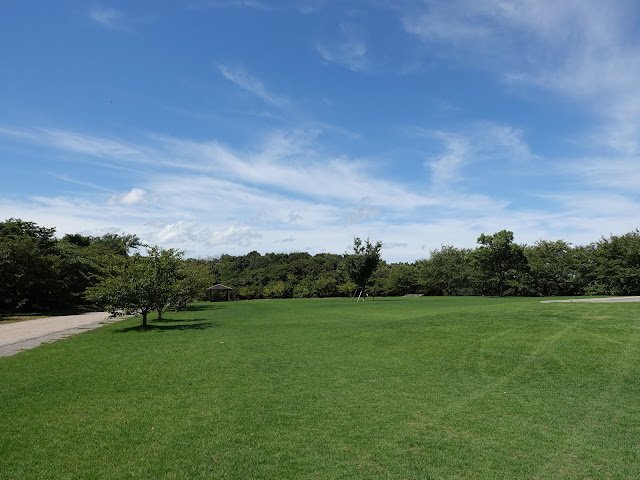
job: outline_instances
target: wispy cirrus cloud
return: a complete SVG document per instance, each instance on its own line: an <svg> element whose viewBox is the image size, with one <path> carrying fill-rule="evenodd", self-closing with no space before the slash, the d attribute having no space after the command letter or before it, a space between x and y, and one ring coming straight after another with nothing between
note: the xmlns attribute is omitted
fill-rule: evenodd
<svg viewBox="0 0 640 480"><path fill-rule="evenodd" d="M579 106L601 120L594 135L601 144L623 155L640 154L640 85L636 80L640 75L640 37L633 21L640 12L637 2L622 0L615 7L596 1L519 0L508 2L493 0L478 2L471 0L455 0L445 3L428 0L420 4L412 4L400 13L406 32L437 48L430 48L429 53L439 52L443 55L491 71L508 85L542 89L579 102Z"/></svg>
<svg viewBox="0 0 640 480"><path fill-rule="evenodd" d="M145 158L145 153L135 145L122 140L115 140L64 129L0 127L0 135L41 145L53 147L62 150L94 157L128 160L135 159L139 161Z"/></svg>
<svg viewBox="0 0 640 480"><path fill-rule="evenodd" d="M335 38L322 40L317 43L316 49L324 61L341 65L355 72L364 71L368 64L367 54L368 52L368 47L360 28L354 25L344 23L340 25L340 31Z"/></svg>
<svg viewBox="0 0 640 480"><path fill-rule="evenodd" d="M88 12L89 18L104 28L115 30L121 30L125 31L130 30L130 22L127 16L120 11L110 8L94 8Z"/></svg>
<svg viewBox="0 0 640 480"><path fill-rule="evenodd" d="M460 131L429 130L419 129L419 134L440 141L443 151L426 160L425 165L432 173L432 187L441 188L451 184L465 180L469 176L466 172L472 165L482 163L497 163L501 165L500 169L510 168L523 170L522 174L526 174L527 168L539 160L538 156L533 153L523 137L523 131L511 126L487 122L478 122Z"/></svg>
<svg viewBox="0 0 640 480"><path fill-rule="evenodd" d="M274 93L268 90L262 81L248 73L245 69L237 67L231 67L227 65L219 65L218 68L220 72L225 78L233 83L240 88L250 93L272 105L281 108L289 107L290 102L287 98Z"/></svg>
<svg viewBox="0 0 640 480"><path fill-rule="evenodd" d="M200 9L215 8L244 8L262 11L274 11L293 10L303 14L310 14L315 12L322 7L326 0L303 0L281 1L277 2L262 0L201 0L192 3L192 8Z"/></svg>
<svg viewBox="0 0 640 480"><path fill-rule="evenodd" d="M567 173L571 173L579 180L591 186L625 192L632 193L640 192L640 158L632 156L620 156L615 158L607 157L588 157L569 162L564 169Z"/></svg>
<svg viewBox="0 0 640 480"><path fill-rule="evenodd" d="M538 158L527 145L524 132L512 126L484 122L456 131L422 129L419 133L439 146L424 164L433 175L417 188L387 179L387 172L372 161L328 154L316 131L274 131L249 145L236 150L215 140L201 141L150 134L140 136L135 140L89 136L63 130L3 128L12 141L34 143L84 159L95 146L103 162L127 163L129 170L123 178L120 193L105 191L74 192L67 195L32 197L28 203L16 204L0 197L0 208L45 225L56 224L62 232L97 231L106 224L118 225L121 230L139 234L145 242L186 249L190 255L210 255L218 253L245 253L248 246L264 251L286 243L292 250L343 251L355 235L363 236L363 231L392 245L385 258L420 258L425 237L437 239L427 248L437 248L442 243L457 244L476 235L506 228L518 232L521 241L533 242L552 227L566 234L567 240L597 239L604 224L622 225L623 217L606 222L602 208L594 212L599 226L588 226L583 212L570 199L580 194L566 190L565 196L547 196L546 201L560 204L559 213L512 208L510 198L486 192L469 180L481 170L480 183L486 182L489 158L497 161L491 167L503 170L508 166L522 169L522 177L532 172ZM596 159L585 166L581 180L593 188L601 202L607 199L606 189L616 186L597 184L600 172ZM626 216L638 202L627 196L618 196L614 207L623 208ZM619 164L616 171L633 185L623 170L632 163ZM572 173L550 167L548 174L568 176Z"/></svg>
<svg viewBox="0 0 640 480"><path fill-rule="evenodd" d="M369 169L364 162L344 157L335 157L321 151L315 143L315 132L285 132L277 131L272 133L252 151L235 151L216 142L199 142L170 138L164 138L165 155L195 159L200 170L217 173L249 185L270 187L305 198L327 201L359 202L366 197L376 204L395 209L413 208L434 204L437 200L412 191L401 185L366 173Z"/></svg>

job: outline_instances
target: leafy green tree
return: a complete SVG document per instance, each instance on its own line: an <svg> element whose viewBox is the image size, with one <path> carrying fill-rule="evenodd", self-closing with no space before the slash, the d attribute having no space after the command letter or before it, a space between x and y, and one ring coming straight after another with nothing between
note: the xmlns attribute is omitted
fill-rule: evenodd
<svg viewBox="0 0 640 480"><path fill-rule="evenodd" d="M511 231L503 230L492 235L481 234L477 241L481 246L476 249L474 257L485 278L489 278L497 283L498 293L501 298L504 294L505 282L509 276L514 277L520 271L526 269L527 265L527 260L525 256L523 247L513 242L514 237Z"/></svg>
<svg viewBox="0 0 640 480"><path fill-rule="evenodd" d="M315 291L314 286L311 280L305 278L299 282L294 286L293 293L293 298L311 298L315 296Z"/></svg>
<svg viewBox="0 0 640 480"><path fill-rule="evenodd" d="M56 242L55 237L55 228L49 228L41 227L33 222L22 221L21 219L11 218L4 222L0 222L0 237L7 237L11 238L26 237L37 239L39 246L42 250L49 250L54 248Z"/></svg>
<svg viewBox="0 0 640 480"><path fill-rule="evenodd" d="M280 280L277 281L275 280L268 283L264 288L263 293L266 298L283 298L286 293L286 283Z"/></svg>
<svg viewBox="0 0 640 480"><path fill-rule="evenodd" d="M43 311L52 310L57 303L58 284L56 278L56 272L59 262L59 258L56 251L55 229L40 227L32 222L26 222L19 219L11 218L4 222L0 222L0 310L11 312L31 310Z"/></svg>
<svg viewBox="0 0 640 480"><path fill-rule="evenodd" d="M75 245L79 247L86 247L90 246L93 241L92 237L88 236L84 236L80 234L66 234L61 240L66 243Z"/></svg>
<svg viewBox="0 0 640 480"><path fill-rule="evenodd" d="M589 293L596 294L625 295L640 295L640 231L636 230L622 235L612 235L608 238L603 238L591 248L590 269L591 284Z"/></svg>
<svg viewBox="0 0 640 480"><path fill-rule="evenodd" d="M95 245L109 250L113 253L124 256L128 255L132 249L136 249L142 245L138 236L131 234L123 234L123 235L108 233L101 237L91 238L91 243Z"/></svg>
<svg viewBox="0 0 640 480"><path fill-rule="evenodd" d="M50 303L54 297L55 265L57 258L49 254L45 254L40 248L38 239L27 236L6 236L0 239L0 308L6 312L12 312L32 310L49 310Z"/></svg>
<svg viewBox="0 0 640 480"><path fill-rule="evenodd" d="M415 293L418 289L418 269L415 264L403 263L389 264L389 273L386 284L385 295L400 296Z"/></svg>
<svg viewBox="0 0 640 480"><path fill-rule="evenodd" d="M580 278L576 253L571 245L561 240L553 241L539 240L532 246L526 247L524 251L530 268L530 285L527 294L532 295L552 296L565 295L576 295L581 293Z"/></svg>
<svg viewBox="0 0 640 480"><path fill-rule="evenodd" d="M109 311L114 312L121 309L126 313L132 313L139 312L142 316L142 326L147 327L147 315L156 309L161 319L162 311L175 295L177 282L181 279L181 265L182 253L173 249L163 250L155 246L147 250L147 256L143 256L138 253L130 257L115 269L115 274L107 278L95 286L87 289L87 298L107 307Z"/></svg>
<svg viewBox="0 0 640 480"><path fill-rule="evenodd" d="M196 260L188 259L182 262L179 278L174 285L174 289L170 299L170 304L177 310L186 306L189 300L196 299L204 299L206 296L206 288L210 286L214 283L212 274L208 265Z"/></svg>
<svg viewBox="0 0 640 480"><path fill-rule="evenodd" d="M346 256L346 264L350 279L356 284L360 296L364 296L367 283L369 279L377 267L380 261L380 251L383 244L379 241L374 244L370 243L369 238L363 242L360 238L356 237L354 239L353 253Z"/></svg>
<svg viewBox="0 0 640 480"><path fill-rule="evenodd" d="M469 254L469 249L460 249L447 245L442 245L441 248L431 251L429 259L417 262L418 274L420 287L423 292L432 295L465 295L471 293L471 267L468 254Z"/></svg>

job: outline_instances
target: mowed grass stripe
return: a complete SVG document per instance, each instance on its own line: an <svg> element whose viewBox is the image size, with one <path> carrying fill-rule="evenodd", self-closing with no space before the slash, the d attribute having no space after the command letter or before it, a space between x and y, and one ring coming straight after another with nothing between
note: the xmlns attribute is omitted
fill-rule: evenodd
<svg viewBox="0 0 640 480"><path fill-rule="evenodd" d="M631 478L640 476L638 461L640 440L639 419L640 326L637 304L541 304L534 299L460 298L427 298L422 297L357 303L342 299L261 301L192 305L186 312L168 312L163 322L152 321L149 330L139 328L139 319L130 319L0 360L1 393L0 478L549 478Z"/></svg>

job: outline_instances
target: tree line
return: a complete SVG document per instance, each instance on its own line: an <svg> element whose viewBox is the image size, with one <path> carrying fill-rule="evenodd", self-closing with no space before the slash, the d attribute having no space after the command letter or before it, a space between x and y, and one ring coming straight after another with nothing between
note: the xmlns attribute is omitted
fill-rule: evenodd
<svg viewBox="0 0 640 480"><path fill-rule="evenodd" d="M172 249L164 250L154 246L144 246L136 235L107 234L97 237L69 234L60 239L55 238L55 229L42 227L34 223L12 218L0 224L0 313L37 312L51 312L68 313L99 308L115 311L142 313L145 325L148 312L156 310L160 317L167 306L183 307L189 299L201 298L205 288L212 283L211 271L207 264L191 259L184 259L182 253Z"/></svg>
<svg viewBox="0 0 640 480"><path fill-rule="evenodd" d="M531 245L522 245L515 242L513 232L506 230L478 237L478 247L471 249L444 245L430 252L429 258L409 263L388 263L380 259L381 244L354 239L353 251L344 254L274 253L261 254L255 251L238 256L224 254L217 258L203 259L185 259L180 251L143 246L136 235L108 234L98 237L69 234L59 239L55 237L55 228L45 228L31 222L13 218L0 223L0 313L67 311L100 306L114 309L128 303L135 292L147 291L148 298L136 300L147 313L171 305L178 308L188 300L216 299L215 295L206 291L206 287L218 282L234 288L229 294L235 299L328 297L361 295L392 296L411 294L438 295L495 295L548 296L599 295L640 295L640 233L637 229L622 235L612 235L584 246L574 246L562 240L540 240Z"/></svg>

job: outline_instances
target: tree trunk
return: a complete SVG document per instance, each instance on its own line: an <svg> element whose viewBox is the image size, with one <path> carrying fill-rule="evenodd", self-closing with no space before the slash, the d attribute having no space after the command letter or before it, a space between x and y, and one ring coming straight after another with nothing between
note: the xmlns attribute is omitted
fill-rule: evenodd
<svg viewBox="0 0 640 480"><path fill-rule="evenodd" d="M161 307L157 309L158 316L157 317L158 320L162 320L162 316L163 308L165 307Z"/></svg>
<svg viewBox="0 0 640 480"><path fill-rule="evenodd" d="M142 325L143 327L147 327L147 313L148 312L144 311L142 313Z"/></svg>

